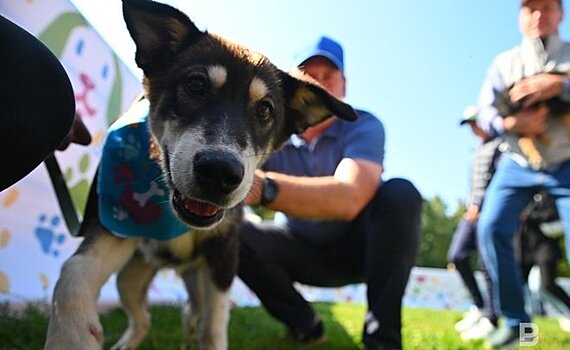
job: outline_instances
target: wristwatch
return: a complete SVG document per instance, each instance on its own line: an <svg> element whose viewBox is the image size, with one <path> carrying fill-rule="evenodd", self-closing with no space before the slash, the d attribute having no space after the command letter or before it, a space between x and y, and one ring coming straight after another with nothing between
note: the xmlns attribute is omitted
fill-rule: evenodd
<svg viewBox="0 0 570 350"><path fill-rule="evenodd" d="M260 204L264 206L266 206L274 202L278 194L279 190L279 188L276 182L271 177L267 176L266 175L263 181L263 185Z"/></svg>

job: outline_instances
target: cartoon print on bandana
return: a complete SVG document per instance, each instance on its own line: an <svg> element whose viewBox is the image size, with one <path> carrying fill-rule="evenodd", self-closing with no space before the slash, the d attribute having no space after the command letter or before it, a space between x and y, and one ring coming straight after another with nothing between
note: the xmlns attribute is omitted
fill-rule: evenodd
<svg viewBox="0 0 570 350"><path fill-rule="evenodd" d="M99 214L102 224L113 233L123 237L135 235L139 237L144 237L163 240L172 238L189 231L189 227L177 219L169 204L169 192L163 180L162 172L157 162L150 158L150 135L147 124L146 110L140 111L136 110L129 113L143 113L133 120L132 115L118 121L111 126L104 146L99 175L98 187L99 201Z"/></svg>

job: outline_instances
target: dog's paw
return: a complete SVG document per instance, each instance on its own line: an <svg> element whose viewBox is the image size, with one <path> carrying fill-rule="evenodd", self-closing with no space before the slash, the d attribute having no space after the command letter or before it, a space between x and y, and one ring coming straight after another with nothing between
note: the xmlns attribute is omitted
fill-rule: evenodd
<svg viewBox="0 0 570 350"><path fill-rule="evenodd" d="M102 349L104 337L103 333L103 329L98 319L97 314L87 317L76 315L64 315L61 309L60 312L55 312L51 317L45 346L43 350L77 349L84 350L98 350Z"/></svg>
<svg viewBox="0 0 570 350"><path fill-rule="evenodd" d="M123 334L119 340L110 350L126 350L133 349L137 348L139 344L143 341L147 334L149 330L150 326L150 320L145 321L147 322L142 322L136 326L129 325L129 327Z"/></svg>

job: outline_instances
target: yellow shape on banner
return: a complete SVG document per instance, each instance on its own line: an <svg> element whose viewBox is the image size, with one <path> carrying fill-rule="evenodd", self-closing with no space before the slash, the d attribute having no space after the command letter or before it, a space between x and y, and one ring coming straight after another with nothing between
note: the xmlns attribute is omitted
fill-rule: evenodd
<svg viewBox="0 0 570 350"><path fill-rule="evenodd" d="M7 229L2 229L4 230L0 231L0 248L5 248L9 244L11 237L11 232Z"/></svg>
<svg viewBox="0 0 570 350"><path fill-rule="evenodd" d="M13 189L8 190L6 195L3 200L2 205L3 207L8 208L12 206L18 199L20 195L20 191L15 188L11 188Z"/></svg>
<svg viewBox="0 0 570 350"><path fill-rule="evenodd" d="M102 144L106 136L106 130L99 130L92 135L92 144L97 146Z"/></svg>
<svg viewBox="0 0 570 350"><path fill-rule="evenodd" d="M39 277L41 285L44 290L47 290L50 284L50 282L49 278L46 274L42 273L40 273Z"/></svg>
<svg viewBox="0 0 570 350"><path fill-rule="evenodd" d="M4 272L0 271L0 293L4 294L8 294L10 292L9 277Z"/></svg>

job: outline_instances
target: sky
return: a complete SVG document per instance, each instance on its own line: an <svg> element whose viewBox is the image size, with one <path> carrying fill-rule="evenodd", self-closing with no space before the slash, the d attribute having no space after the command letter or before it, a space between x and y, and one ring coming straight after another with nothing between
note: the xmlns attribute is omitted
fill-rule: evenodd
<svg viewBox="0 0 570 350"><path fill-rule="evenodd" d="M478 143L468 127L458 127L465 106L476 102L481 84L488 67L495 55L518 44L521 39L518 27L519 0L354 0L350 1L334 0L162 0L186 13L199 27L246 45L266 55L279 67L286 70L295 65L294 55L313 38L319 35L328 35L341 43L345 51L345 73L347 80L346 102L372 113L382 121L386 130L386 150L384 179L403 177L413 181L425 198L441 197L450 211L455 209L460 201L466 201L469 189L469 171L472 153ZM127 65L139 78L143 75L134 62L134 44L126 29L119 0L71 0ZM570 40L569 18L561 24L561 38ZM566 1L566 12L570 15L570 2Z"/></svg>

